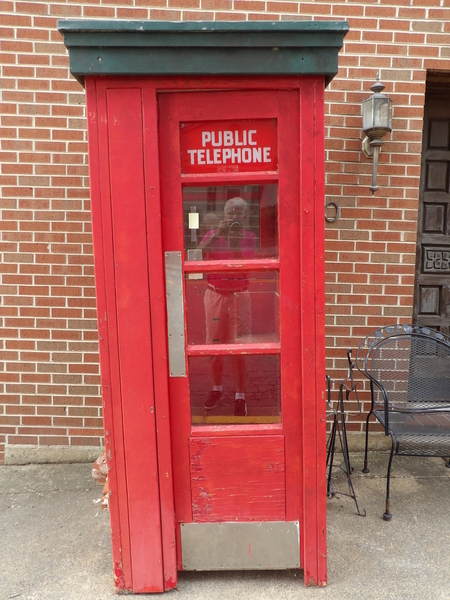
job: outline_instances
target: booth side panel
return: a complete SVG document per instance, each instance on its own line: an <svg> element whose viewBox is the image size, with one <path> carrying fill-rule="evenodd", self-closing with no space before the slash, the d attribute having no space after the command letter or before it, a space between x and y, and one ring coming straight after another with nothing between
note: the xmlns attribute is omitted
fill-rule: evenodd
<svg viewBox="0 0 450 600"><path fill-rule="evenodd" d="M154 375L154 384L160 493L164 576L165 589L169 590L177 585L177 565L175 531L175 521L169 403L168 376L168 356L166 334L166 322L165 303L160 300L165 298L161 221L161 209L159 175L158 130L157 100L155 88L147 84L143 88L144 130L144 163L147 206L148 263L149 267Z"/></svg>
<svg viewBox="0 0 450 600"><path fill-rule="evenodd" d="M303 414L302 420L303 430L304 515L302 555L305 585L325 585L326 553L325 538L326 514L321 494L325 500L325 463L322 464L322 455L321 444L325 449L325 432L320 422L321 406L324 401L323 394L317 391L324 389L325 382L324 357L322 352L318 353L316 349L318 344L324 344L323 327L323 308L318 305L323 299L324 276L323 267L315 253L316 229L324 228L323 215L323 207L319 214L316 207L324 203L323 184L317 185L318 178L323 176L323 166L318 168L318 163L324 163L324 153L319 157L319 150L323 148L323 141L318 141L323 135L323 94L317 94L318 86L324 87L323 78L304 78L301 87L300 116L301 220L301 295L302 325L301 329L303 400L302 404ZM323 258L323 247L320 254Z"/></svg>
<svg viewBox="0 0 450 600"><path fill-rule="evenodd" d="M316 397L317 401L316 418L318 433L317 458L317 469L318 477L316 497L318 505L317 511L318 517L317 531L318 541L318 569L317 584L322 585L327 583L326 536L326 512L327 508L326 493L326 410L325 385L326 366L325 345L325 193L325 135L324 112L324 80L318 77L315 81L315 108L316 112L315 143L316 186L315 205L315 262L316 284L316 343L315 347L316 357Z"/></svg>
<svg viewBox="0 0 450 600"><path fill-rule="evenodd" d="M130 590L132 586L130 549L128 519L128 502L125 493L120 495L118 490L126 490L125 467L122 426L122 414L119 397L113 401L113 389L118 387L118 376L117 341L113 320L111 324L106 316L115 314L113 295L114 285L113 265L108 263L106 256L112 254L112 230L108 211L102 209L109 206L109 159L107 150L106 107L103 96L97 97L97 87L95 79L86 77L86 86L88 121L89 162L96 290L102 389L102 395L105 443L108 468L108 481L110 493L109 504L115 586L120 590Z"/></svg>
<svg viewBox="0 0 450 600"><path fill-rule="evenodd" d="M138 87L125 90L109 89L107 93L109 136L110 168L117 316L124 440L127 464L127 481L132 567L133 592L163 591L160 507L153 383L153 373L150 318L143 154L143 136L141 91Z"/></svg>

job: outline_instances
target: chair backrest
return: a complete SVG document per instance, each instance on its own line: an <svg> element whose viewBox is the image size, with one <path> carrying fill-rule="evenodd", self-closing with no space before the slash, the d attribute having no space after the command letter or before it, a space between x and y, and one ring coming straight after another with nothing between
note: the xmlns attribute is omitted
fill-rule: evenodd
<svg viewBox="0 0 450 600"><path fill-rule="evenodd" d="M394 325L374 331L365 338L358 349L356 357L356 367L374 382L375 403L380 405L384 403L381 387L386 391L390 406L406 409L415 409L439 407L450 404L450 338L437 331L422 327L409 325Z"/></svg>

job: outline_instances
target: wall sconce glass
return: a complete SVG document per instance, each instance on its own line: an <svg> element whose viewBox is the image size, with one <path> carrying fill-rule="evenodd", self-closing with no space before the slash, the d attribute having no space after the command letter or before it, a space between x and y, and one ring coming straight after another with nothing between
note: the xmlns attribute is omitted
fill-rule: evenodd
<svg viewBox="0 0 450 600"><path fill-rule="evenodd" d="M391 101L389 97L380 92L386 87L379 81L377 74L377 80L370 88L374 93L362 103L362 128L366 136L362 143L362 151L367 158L373 157L373 162L372 185L369 189L374 193L378 188L376 184L379 153L383 144L382 137L391 131Z"/></svg>

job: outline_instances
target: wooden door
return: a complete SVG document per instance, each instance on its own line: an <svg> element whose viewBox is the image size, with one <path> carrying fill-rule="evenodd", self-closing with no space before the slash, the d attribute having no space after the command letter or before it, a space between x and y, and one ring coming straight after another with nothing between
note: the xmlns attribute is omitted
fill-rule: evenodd
<svg viewBox="0 0 450 600"><path fill-rule="evenodd" d="M450 331L450 161L450 87L438 93L427 92L425 108L418 223L417 250L413 318L415 323L437 329L448 335Z"/></svg>
<svg viewBox="0 0 450 600"><path fill-rule="evenodd" d="M300 271L299 95L296 91L228 92L163 93L159 95L159 128L163 249L166 262L166 292L168 309L169 383L176 520L178 524L179 568L218 568L211 550L204 563L192 562L187 548L192 536L183 544L182 538L187 524L290 522L299 542L298 525L302 511L301 393L300 302L300 279L291 275ZM296 560L288 566L301 566L298 546ZM225 559L223 568L239 568ZM203 542L218 535L219 529L212 535L205 534ZM236 536L247 535L242 528ZM237 551L233 559L241 560Z"/></svg>

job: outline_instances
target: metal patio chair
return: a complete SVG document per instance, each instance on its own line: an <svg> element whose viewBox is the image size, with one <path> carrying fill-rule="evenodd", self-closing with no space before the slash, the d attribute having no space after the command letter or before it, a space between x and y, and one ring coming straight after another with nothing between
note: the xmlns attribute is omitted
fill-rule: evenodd
<svg viewBox="0 0 450 600"><path fill-rule="evenodd" d="M364 473L369 473L367 456L368 448L369 418L373 415L382 424L386 436L391 436L391 449L387 473L386 506L383 518L389 521L392 517L390 510L390 478L393 455L428 457L442 457L450 468L450 338L442 333L428 328L413 325L393 325L376 330L367 336L358 348L355 359L356 368L370 381L371 407L366 420L366 435Z"/></svg>

